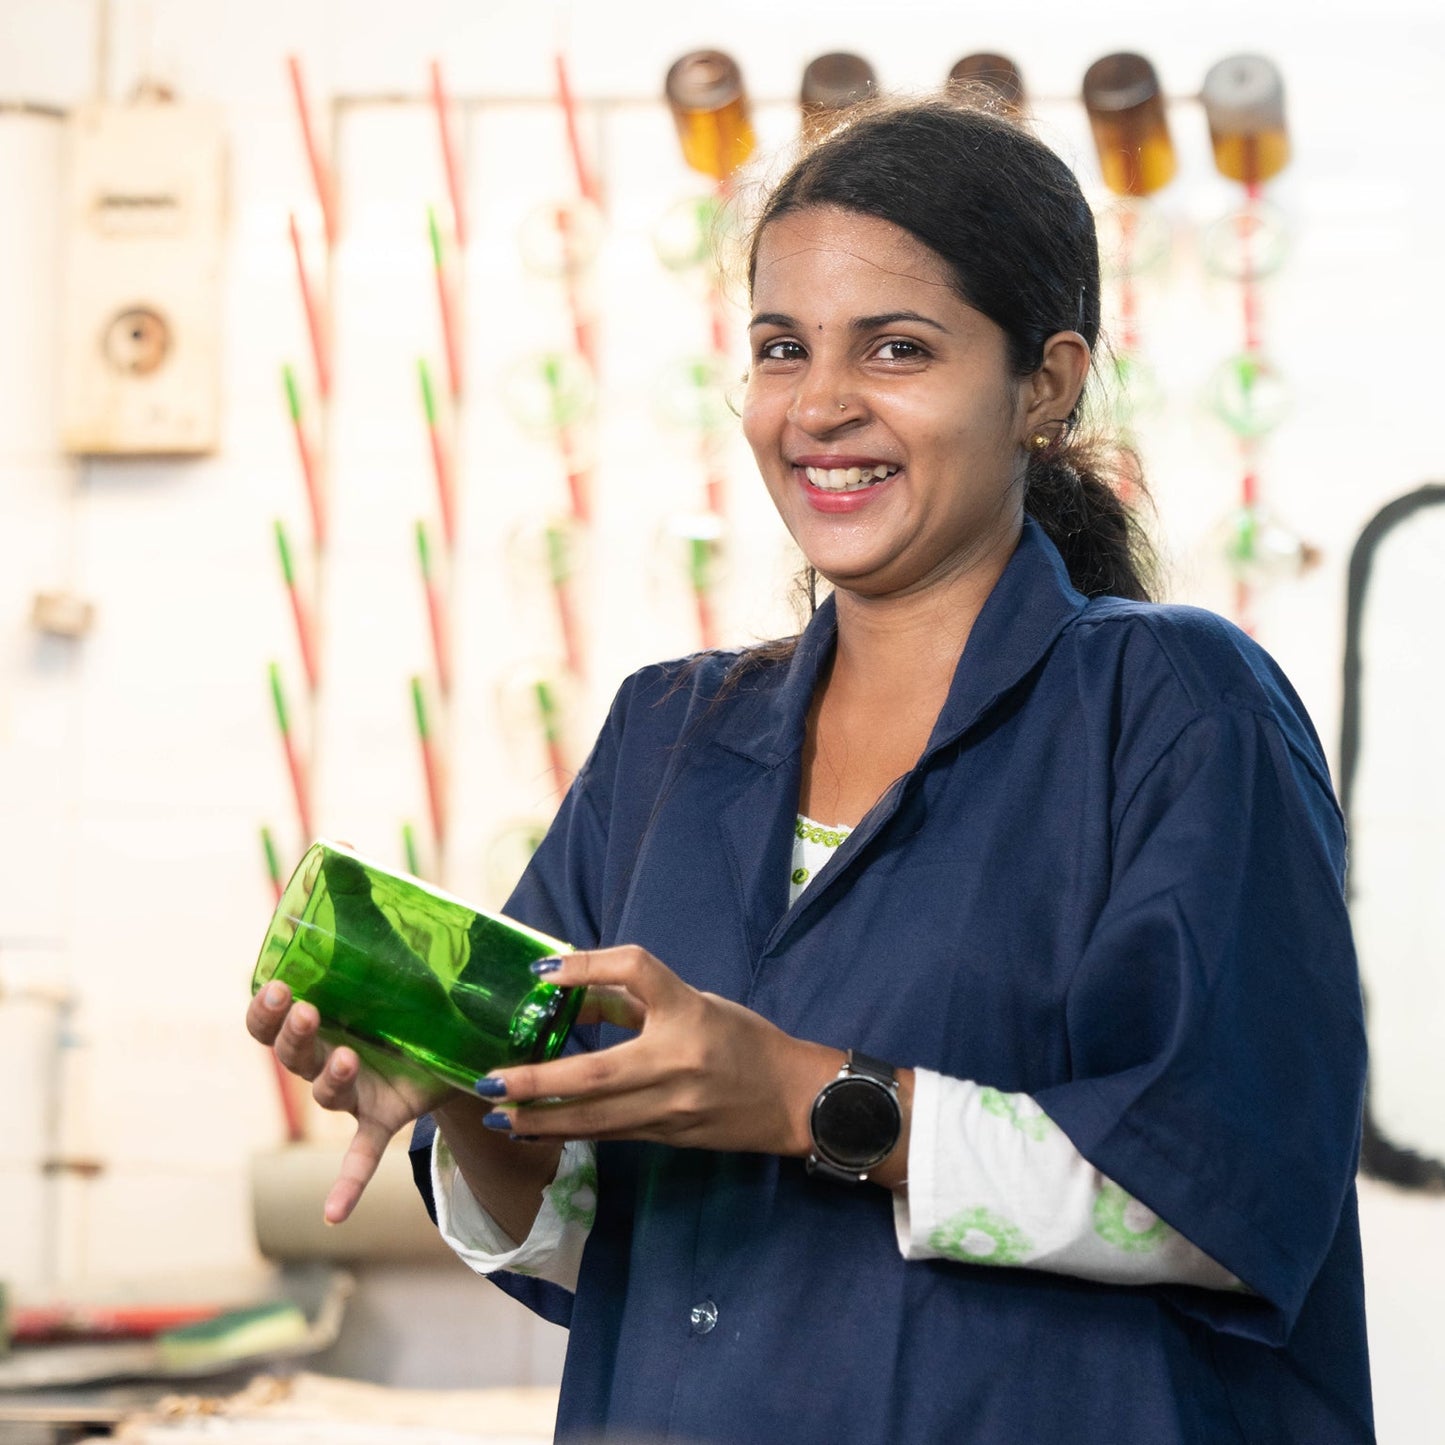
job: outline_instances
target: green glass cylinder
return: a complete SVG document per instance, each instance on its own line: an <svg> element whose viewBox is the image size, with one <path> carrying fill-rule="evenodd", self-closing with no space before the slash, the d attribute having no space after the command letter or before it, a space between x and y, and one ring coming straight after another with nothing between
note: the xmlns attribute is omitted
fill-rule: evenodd
<svg viewBox="0 0 1445 1445"><path fill-rule="evenodd" d="M318 1009L325 1037L351 1046L383 1073L421 1073L467 1090L492 1069L554 1058L561 1049L585 992L545 982L531 973L530 965L539 958L571 952L571 946L499 915L480 911L419 880L398 875L333 842L317 841L308 849L286 887L271 922L252 979L253 994L275 978Z"/></svg>

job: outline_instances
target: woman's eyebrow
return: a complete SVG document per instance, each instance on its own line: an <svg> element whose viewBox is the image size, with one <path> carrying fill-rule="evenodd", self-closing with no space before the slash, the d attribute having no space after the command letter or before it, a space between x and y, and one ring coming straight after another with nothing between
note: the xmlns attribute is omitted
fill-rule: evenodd
<svg viewBox="0 0 1445 1445"><path fill-rule="evenodd" d="M940 322L923 314L907 310L902 310L876 315L856 318L849 324L853 331L869 331L883 328L898 322L910 322L920 324L942 332L947 332L948 328Z"/></svg>
<svg viewBox="0 0 1445 1445"><path fill-rule="evenodd" d="M850 329L856 332L872 331L899 322L910 322L923 325L944 333L949 329L938 321L923 314L907 310L900 310L891 312L855 318L849 323ZM796 329L799 323L792 317L778 312L762 312L753 316L749 324L750 329L760 326L774 326L787 329Z"/></svg>

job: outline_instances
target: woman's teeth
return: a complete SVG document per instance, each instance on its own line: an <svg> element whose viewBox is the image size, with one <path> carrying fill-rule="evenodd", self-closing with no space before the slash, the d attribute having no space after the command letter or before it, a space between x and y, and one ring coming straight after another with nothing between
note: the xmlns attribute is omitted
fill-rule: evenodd
<svg viewBox="0 0 1445 1445"><path fill-rule="evenodd" d="M804 468L808 482L819 489L833 491L849 491L862 489L894 475L900 468L895 465L881 464L876 466L827 469L812 467Z"/></svg>

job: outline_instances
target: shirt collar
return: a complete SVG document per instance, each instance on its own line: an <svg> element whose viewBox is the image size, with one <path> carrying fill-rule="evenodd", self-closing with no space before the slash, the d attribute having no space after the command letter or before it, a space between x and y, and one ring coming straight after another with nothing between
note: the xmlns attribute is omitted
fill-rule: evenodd
<svg viewBox="0 0 1445 1445"><path fill-rule="evenodd" d="M923 757L959 737L1041 661L1063 629L1084 609L1088 600L1072 586L1060 554L1036 522L1026 516L1018 546L978 615ZM754 684L745 679L738 705L731 708L714 737L720 745L772 768L801 751L807 715L820 673L832 655L838 625L833 597L824 600L800 637L792 658L778 669L769 668Z"/></svg>

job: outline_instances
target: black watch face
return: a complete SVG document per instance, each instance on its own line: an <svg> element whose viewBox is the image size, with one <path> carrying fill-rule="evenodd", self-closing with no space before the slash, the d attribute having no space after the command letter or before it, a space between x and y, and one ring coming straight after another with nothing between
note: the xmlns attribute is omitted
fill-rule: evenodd
<svg viewBox="0 0 1445 1445"><path fill-rule="evenodd" d="M866 1078L850 1077L835 1081L825 1088L815 1103L812 1117L813 1135L820 1154L839 1167L855 1171L866 1170L882 1161L897 1143L901 1127L901 1110L892 1091L875 1081Z"/></svg>

